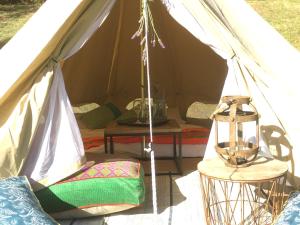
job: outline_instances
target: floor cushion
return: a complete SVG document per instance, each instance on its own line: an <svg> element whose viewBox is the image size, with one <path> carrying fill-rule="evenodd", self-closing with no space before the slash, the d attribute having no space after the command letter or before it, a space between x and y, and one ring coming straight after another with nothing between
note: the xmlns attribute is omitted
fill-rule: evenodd
<svg viewBox="0 0 300 225"><path fill-rule="evenodd" d="M121 159L112 159L96 164L76 175L35 193L46 212L55 218L78 218L112 213L135 207L143 203L145 195L144 192L144 172L139 162L135 160Z"/></svg>
<svg viewBox="0 0 300 225"><path fill-rule="evenodd" d="M91 129L99 129L104 128L108 124L117 118L121 115L121 111L112 103L106 103L105 105L101 106L81 115L80 118L76 118L78 119L84 124L86 128Z"/></svg>
<svg viewBox="0 0 300 225"><path fill-rule="evenodd" d="M300 224L300 193L299 191L297 192L292 193L287 201L283 210L279 215L274 224L275 225L296 225Z"/></svg>
<svg viewBox="0 0 300 225"><path fill-rule="evenodd" d="M22 176L23 177L13 177L0 180L0 224L16 224L20 225L25 224L33 224L54 225L59 224L53 220L49 215L45 213L40 204L38 200L34 194L28 181L26 177Z"/></svg>
<svg viewBox="0 0 300 225"><path fill-rule="evenodd" d="M194 103L190 105L190 106L187 110L186 115L186 119L187 123L201 126L210 128L212 124L212 120L210 118L214 111L216 110L217 104L212 104L200 102L194 102Z"/></svg>

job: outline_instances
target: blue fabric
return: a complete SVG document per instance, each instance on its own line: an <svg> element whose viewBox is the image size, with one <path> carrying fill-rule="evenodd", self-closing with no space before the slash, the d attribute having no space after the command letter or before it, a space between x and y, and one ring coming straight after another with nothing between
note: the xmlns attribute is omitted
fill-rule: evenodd
<svg viewBox="0 0 300 225"><path fill-rule="evenodd" d="M280 214L275 224L273 225L299 225L300 223L300 192L296 192L291 194L283 210Z"/></svg>
<svg viewBox="0 0 300 225"><path fill-rule="evenodd" d="M10 178L0 180L0 224L3 225L55 225L59 224L57 223L49 216L43 210L40 205L38 200L35 196L31 189L30 185L26 177L12 177Z"/></svg>

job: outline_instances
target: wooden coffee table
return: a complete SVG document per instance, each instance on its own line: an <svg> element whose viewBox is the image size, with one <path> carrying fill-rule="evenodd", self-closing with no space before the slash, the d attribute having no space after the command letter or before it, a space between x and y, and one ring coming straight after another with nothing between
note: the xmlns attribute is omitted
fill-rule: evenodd
<svg viewBox="0 0 300 225"><path fill-rule="evenodd" d="M182 158L182 130L176 120L170 118L166 123L153 127L153 135L171 135L173 138L173 157L170 157L175 161L177 172L163 173L157 173L157 175L176 174L182 174L181 160ZM136 126L120 125L115 121L108 125L104 130L105 153L109 153L114 154L114 142L113 137L120 136L140 136L145 137L149 136L149 126ZM171 159L168 157L161 157L157 159ZM178 141L178 152L177 149L177 139ZM108 141L109 143L109 150L108 147Z"/></svg>

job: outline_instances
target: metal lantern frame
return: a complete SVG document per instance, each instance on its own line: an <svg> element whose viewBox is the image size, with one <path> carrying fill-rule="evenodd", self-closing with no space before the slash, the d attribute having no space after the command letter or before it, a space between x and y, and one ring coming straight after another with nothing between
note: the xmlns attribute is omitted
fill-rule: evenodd
<svg viewBox="0 0 300 225"><path fill-rule="evenodd" d="M247 96L224 96L221 100L223 107L225 103L226 108L219 108L215 114L214 112L215 126L215 134L216 132L215 141L216 145L215 146L216 151L220 157L225 163L227 166L236 167L244 167L249 166L256 157L258 153L259 147L259 115L256 109L251 102L251 98ZM255 143L243 140L243 122L256 122ZM225 122L229 123L229 141L219 142L219 138L218 125L219 122ZM243 110L243 105L248 105L251 110Z"/></svg>

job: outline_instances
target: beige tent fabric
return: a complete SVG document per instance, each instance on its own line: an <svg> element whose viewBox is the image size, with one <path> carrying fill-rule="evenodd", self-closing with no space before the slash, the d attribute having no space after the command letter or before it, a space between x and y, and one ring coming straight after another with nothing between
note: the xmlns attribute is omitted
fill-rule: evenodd
<svg viewBox="0 0 300 225"><path fill-rule="evenodd" d="M50 71L43 76L40 80L37 80L34 84L27 92L19 101L10 117L7 122L7 123L2 126L0 132L1 154L0 162L1 168L1 176L6 177L18 174L23 165L29 150L27 146L31 141L31 136L34 132L34 126L36 126L38 118L46 97L49 86L51 84L52 72ZM1 112L5 112L1 108Z"/></svg>
<svg viewBox="0 0 300 225"><path fill-rule="evenodd" d="M297 77L300 73L299 65L300 63L300 53L293 47L268 24L260 17L246 4L242 1L203 1L196 0L192 1L181 1L201 24L203 16L198 9L201 5L205 5L206 8L217 14L212 16L216 24L222 24L222 35L214 35L215 37L224 38L234 51L237 58L236 67L241 69L240 73L244 78L244 84L240 88L244 88L252 98L261 115L261 134L269 149L274 156L289 163L290 175L289 182L299 187L299 182L298 178L300 171L295 166L300 159L300 155L297 154L298 144L297 140L300 134L300 129L295 121L297 117L297 108L296 103L300 97L297 85ZM224 94L230 94L231 92L227 90ZM207 150L214 146L210 144ZM221 47L223 50L227 48Z"/></svg>
<svg viewBox="0 0 300 225"><path fill-rule="evenodd" d="M165 95L169 106L179 107L183 118L188 106L196 101L211 103L218 102L221 94L250 94L261 115L261 134L266 146L274 156L290 162L290 171L293 178L300 177L300 169L294 166L300 159L297 153L300 129L297 123L297 108L296 103L300 97L296 78L299 74L300 54L260 17L242 0L229 1L219 0L162 0L163 4L157 0L150 3L156 28L166 48L150 48L151 82L159 84L160 94ZM1 153L0 160L3 164L0 171L2 177L18 174L22 168L34 137L36 137L35 131L54 76L53 69L57 62L65 60L62 68L67 92L72 103L112 101L124 109L128 102L140 96L140 48L138 39L130 40L138 27L139 13L139 0L119 0L103 24L86 43L82 36L89 28L97 16L105 14L104 5L115 2L107 0L47 0L43 6L26 25L0 52L1 65L0 70L1 81L0 86L0 145ZM112 69L112 60L114 46L118 47L115 63ZM83 46L80 50L72 56L74 45ZM110 71L112 71L111 80L111 90L107 92ZM211 138L206 152L213 151ZM120 14L120 1L124 3L124 11ZM181 16L182 11L188 12L189 17ZM118 27L119 15L123 16L119 29ZM120 29L119 43L116 45L117 34ZM296 185L300 184L298 180L290 181ZM221 91L226 77L225 90Z"/></svg>
<svg viewBox="0 0 300 225"><path fill-rule="evenodd" d="M67 2L62 2L58 10L57 1L50 1L43 5L38 11L20 31L13 37L11 41L1 49L0 59L2 60L1 69L2 80L0 88L0 99L1 107L6 98L6 97L19 90L20 86L25 85L26 81L32 84L28 77L32 77L32 73L38 73L38 69L44 64L48 64L49 58L66 33L77 19L78 15L87 5L88 1L84 1L76 0L77 1ZM5 117L1 117L2 121L8 119ZM14 104L10 101L13 106Z"/></svg>
<svg viewBox="0 0 300 225"><path fill-rule="evenodd" d="M88 102L99 102L111 101L119 106L123 108L133 99L140 97L140 73L141 53L138 39L131 40L132 35L135 33L138 27L139 13L139 0L125 1L123 20L121 26L121 32L117 58L113 71L111 81L112 79L111 92L107 94L107 89L112 57L117 34L118 20L120 13L120 1L117 2L111 13L105 22L80 51L64 63L63 70L66 86L70 99L73 104ZM161 91L165 93L169 107L179 106L182 110L183 117L188 106L197 100L207 102L218 102L227 71L226 61L217 55L207 46L200 42L187 31L176 23L170 16L163 6L158 0L150 4L152 11L155 25L160 37L166 46L166 48L155 47L150 49L151 82L158 84Z"/></svg>
<svg viewBox="0 0 300 225"><path fill-rule="evenodd" d="M21 30L1 51L0 59L2 63L0 74L3 81L0 85L1 129L0 134L1 158L2 166L0 172L0 176L4 177L18 175L21 171L29 151L33 151L30 147L34 136L38 121L41 120L40 114L45 104L45 100L52 80L54 66L57 60L64 57L68 51L78 40L90 22L100 10L107 1L98 1L92 5L93 1L61 1L58 8L56 1L47 1L26 25ZM71 163L72 172L76 172L81 167L84 162L84 157L80 161ZM44 178L43 185L48 185L48 179ZM26 41L34 42L34 45L26 44ZM64 177L70 174L70 170L66 169L69 172ZM81 14L86 10L87 14ZM37 32L34 36L33 31ZM67 163L61 167L67 166Z"/></svg>
<svg viewBox="0 0 300 225"><path fill-rule="evenodd" d="M10 42L2 48L0 53L1 67L0 102L1 114L0 121L1 129L0 133L1 159L1 166L0 176L4 177L16 175L20 172L23 164L26 159L31 141L34 134L36 125L51 83L53 73L51 70L51 64L45 67L45 63L60 40L59 36L65 32L58 32L70 27L70 20L67 20L74 11L79 2L77 1L65 8L65 11L57 11L56 17L52 21L51 25L45 26L46 21L51 17L57 6L54 2L44 5ZM32 35L34 30L38 31L40 35ZM47 46L49 50L44 50Z"/></svg>

